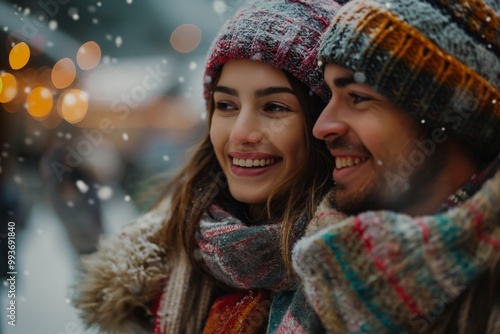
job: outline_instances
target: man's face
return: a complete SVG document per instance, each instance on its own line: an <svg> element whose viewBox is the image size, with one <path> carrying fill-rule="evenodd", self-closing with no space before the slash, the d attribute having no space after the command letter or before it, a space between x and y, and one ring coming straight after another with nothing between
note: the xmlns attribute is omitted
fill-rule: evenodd
<svg viewBox="0 0 500 334"><path fill-rule="evenodd" d="M355 214L363 211L385 209L399 211L403 211L425 196L424 190L431 186L434 178L442 168L436 158L425 154L421 144L425 140L423 130L416 120L407 112L398 108L367 84L354 79L359 77L348 70L336 65L328 64L325 71L325 80L332 92L332 99L323 111L312 132L316 138L326 141L331 154L335 159L336 166L333 172L333 178L336 184L335 205L338 210L351 214Z"/></svg>

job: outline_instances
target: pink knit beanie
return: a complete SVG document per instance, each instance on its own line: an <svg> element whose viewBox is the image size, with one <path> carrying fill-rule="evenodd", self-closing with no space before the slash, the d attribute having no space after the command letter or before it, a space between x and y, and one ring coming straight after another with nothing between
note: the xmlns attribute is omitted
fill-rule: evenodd
<svg viewBox="0 0 500 334"><path fill-rule="evenodd" d="M291 74L310 88L312 92L327 102L329 95L324 85L322 72L317 63L317 56L321 35L327 28L333 16L341 6L333 0L260 0L238 11L223 27L211 47L208 54L204 79L204 96L206 101L210 99L211 87L223 64L230 60L245 59L257 60L270 64Z"/></svg>

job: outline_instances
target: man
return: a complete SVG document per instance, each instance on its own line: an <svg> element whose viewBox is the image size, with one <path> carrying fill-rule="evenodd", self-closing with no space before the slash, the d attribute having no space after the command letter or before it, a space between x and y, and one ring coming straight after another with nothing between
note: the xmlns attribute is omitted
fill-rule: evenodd
<svg viewBox="0 0 500 334"><path fill-rule="evenodd" d="M309 236L300 241L294 249L294 267L305 283L307 296L328 331L335 333L500 333L500 3L490 1L394 1L354 0L345 5L323 37L320 53L326 83L332 92L332 98L315 125L314 136L325 141L336 163L332 176L337 186L324 200L309 228ZM336 210L352 215L344 219Z"/></svg>

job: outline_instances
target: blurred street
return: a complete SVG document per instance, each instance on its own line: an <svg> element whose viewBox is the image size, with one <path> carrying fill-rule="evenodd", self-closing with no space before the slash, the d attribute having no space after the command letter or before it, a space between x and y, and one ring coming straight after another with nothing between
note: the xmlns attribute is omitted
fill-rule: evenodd
<svg viewBox="0 0 500 334"><path fill-rule="evenodd" d="M35 204L29 217L26 228L16 233L17 259L16 299L17 303L16 314L16 327L7 325L6 316L7 288L2 284L1 296L2 324L1 333L10 334L70 334L97 333L97 331L85 329L77 316L76 311L69 302L70 287L74 284L78 255L70 243L63 224L43 200ZM106 234L116 234L121 227L136 216L136 211L131 204L116 195L116 199L106 202L103 206L104 219Z"/></svg>
<svg viewBox="0 0 500 334"><path fill-rule="evenodd" d="M71 288L75 282L80 255L94 252L100 236L117 234L121 227L149 208L158 194L158 188L183 163L189 148L198 141L206 126L205 102L202 95L205 56L221 25L241 6L253 0L132 0L83 2L74 0L58 1L0 0L0 278L0 334L70 334L97 333L84 328L69 300ZM15 247L15 254L9 253L9 247Z"/></svg>

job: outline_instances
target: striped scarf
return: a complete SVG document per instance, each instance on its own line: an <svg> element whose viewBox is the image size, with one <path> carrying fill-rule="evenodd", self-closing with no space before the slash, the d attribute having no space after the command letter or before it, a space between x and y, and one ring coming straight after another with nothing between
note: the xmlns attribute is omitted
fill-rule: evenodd
<svg viewBox="0 0 500 334"><path fill-rule="evenodd" d="M428 333L450 305L485 272L492 269L499 260L500 248L500 179L499 158L486 170L475 177L452 197L454 201L468 189L472 189L487 178L479 191L466 201L453 208L429 216L413 217L386 211L367 212L347 219L338 219L339 215L332 206L331 193L323 200L311 224L318 231L298 241L293 252L293 262L296 272L302 279L308 299L328 331L332 333ZM490 313L490 324L495 321L495 313Z"/></svg>

